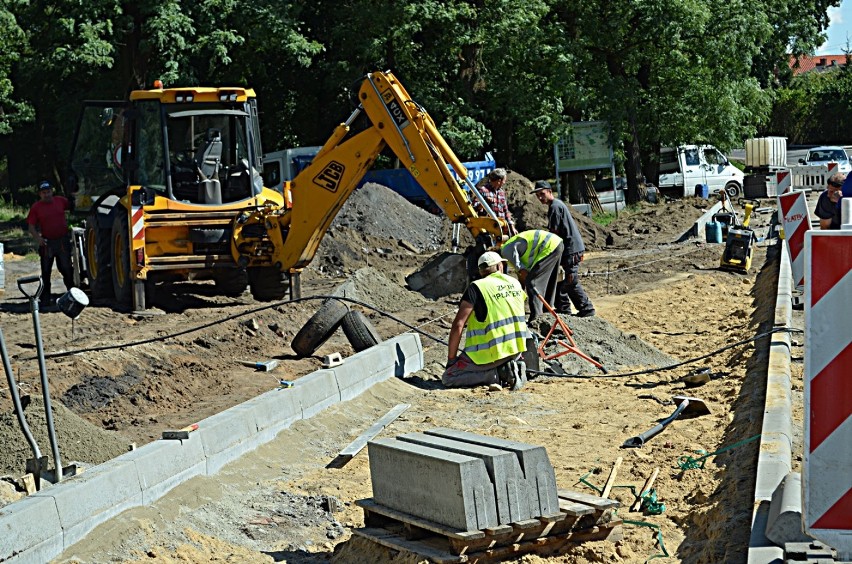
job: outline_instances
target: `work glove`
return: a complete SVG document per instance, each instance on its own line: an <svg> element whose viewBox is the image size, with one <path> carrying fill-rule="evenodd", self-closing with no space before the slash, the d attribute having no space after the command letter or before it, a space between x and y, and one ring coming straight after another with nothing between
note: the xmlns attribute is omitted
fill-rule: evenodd
<svg viewBox="0 0 852 564"><path fill-rule="evenodd" d="M458 363L459 359L458 355L457 357L448 360L445 366L445 369L448 369Z"/></svg>

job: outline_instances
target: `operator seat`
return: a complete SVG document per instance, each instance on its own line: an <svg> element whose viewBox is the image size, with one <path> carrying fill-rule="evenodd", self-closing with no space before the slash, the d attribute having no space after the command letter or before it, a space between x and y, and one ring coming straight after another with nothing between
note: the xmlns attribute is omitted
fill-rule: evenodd
<svg viewBox="0 0 852 564"><path fill-rule="evenodd" d="M222 153L222 139L220 130L212 128L207 131L205 144L199 147L195 155L195 161L198 168L200 179L198 197L199 202L210 204L222 204L222 198L221 184L218 177Z"/></svg>

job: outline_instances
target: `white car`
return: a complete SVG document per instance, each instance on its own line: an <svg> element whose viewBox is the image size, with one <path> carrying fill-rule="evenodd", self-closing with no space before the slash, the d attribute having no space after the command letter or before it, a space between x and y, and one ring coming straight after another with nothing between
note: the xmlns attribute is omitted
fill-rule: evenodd
<svg viewBox="0 0 852 564"><path fill-rule="evenodd" d="M819 165L831 162L837 162L839 166L838 172L846 174L852 171L852 165L846 152L843 147L837 146L821 146L810 149L807 154L805 159L799 159L800 164L811 165Z"/></svg>

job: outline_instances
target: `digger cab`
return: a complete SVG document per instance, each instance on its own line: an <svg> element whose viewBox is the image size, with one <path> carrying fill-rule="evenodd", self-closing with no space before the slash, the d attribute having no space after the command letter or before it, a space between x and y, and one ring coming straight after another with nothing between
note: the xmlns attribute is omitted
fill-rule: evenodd
<svg viewBox="0 0 852 564"><path fill-rule="evenodd" d="M129 101L117 102L88 101L84 104L75 138L71 161L72 170L78 190L78 207L83 212L106 193L122 196L128 186L141 186L152 196L161 196L181 203L218 205L241 201L259 195L263 189L261 175L262 163L256 99L252 90L240 88L157 88L132 92Z"/></svg>

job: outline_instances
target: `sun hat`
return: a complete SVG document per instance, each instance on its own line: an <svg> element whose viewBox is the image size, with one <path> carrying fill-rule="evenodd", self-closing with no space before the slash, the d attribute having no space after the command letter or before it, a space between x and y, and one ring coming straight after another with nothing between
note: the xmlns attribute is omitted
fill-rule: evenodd
<svg viewBox="0 0 852 564"><path fill-rule="evenodd" d="M502 256L495 252L491 251L486 251L488 252L483 253L478 260L478 268L482 269L493 266L506 261Z"/></svg>

